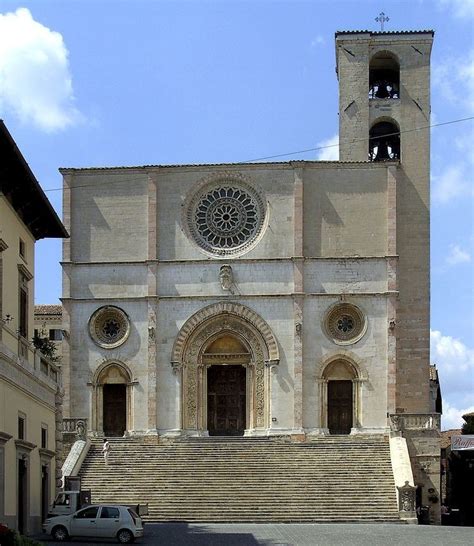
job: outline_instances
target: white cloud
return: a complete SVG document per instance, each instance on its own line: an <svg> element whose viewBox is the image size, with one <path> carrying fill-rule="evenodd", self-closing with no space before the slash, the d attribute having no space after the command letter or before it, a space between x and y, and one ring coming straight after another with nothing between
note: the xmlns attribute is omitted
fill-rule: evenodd
<svg viewBox="0 0 474 546"><path fill-rule="evenodd" d="M459 165L447 167L442 173L433 177L433 185L432 198L434 203L440 204L444 204L461 196L472 194L473 191L469 184L471 177L467 175L462 165L460 163Z"/></svg>
<svg viewBox="0 0 474 546"><path fill-rule="evenodd" d="M443 401L442 430L456 429L460 429L464 423L462 416L466 414L474 411L474 405L466 408L460 409L453 407L447 402Z"/></svg>
<svg viewBox="0 0 474 546"><path fill-rule="evenodd" d="M431 361L436 364L438 369L443 399L443 428L460 428L463 422L461 418L462 414L473 411L474 405L474 349L467 347L461 340L448 336L444 336L440 331L432 330L430 335L431 347Z"/></svg>
<svg viewBox="0 0 474 546"><path fill-rule="evenodd" d="M81 115L75 107L71 76L69 68L68 53L61 34L51 30L33 19L29 9L20 8L14 13L0 14L0 113L11 112L24 123L32 123L44 131L53 132L74 124L81 120Z"/></svg>
<svg viewBox="0 0 474 546"><path fill-rule="evenodd" d="M448 265L456 265L462 263L466 263L471 261L471 255L466 251L456 244L450 244L450 252L447 257L446 261Z"/></svg>
<svg viewBox="0 0 474 546"><path fill-rule="evenodd" d="M324 45L326 42L325 38L321 35L317 35L316 37L312 39L311 44L312 49L318 45Z"/></svg>
<svg viewBox="0 0 474 546"><path fill-rule="evenodd" d="M461 57L445 57L442 62L433 65L432 73L433 83L444 99L453 105L460 106L463 110L467 110L467 114L474 112L474 49L472 49Z"/></svg>
<svg viewBox="0 0 474 546"><path fill-rule="evenodd" d="M327 140L322 141L317 144L317 147L323 149L318 150L318 155L317 159L323 161L337 161L339 158L339 135L335 135Z"/></svg>
<svg viewBox="0 0 474 546"><path fill-rule="evenodd" d="M457 17L463 18L470 17L474 17L474 0L440 0L440 5L448 10L452 13Z"/></svg>

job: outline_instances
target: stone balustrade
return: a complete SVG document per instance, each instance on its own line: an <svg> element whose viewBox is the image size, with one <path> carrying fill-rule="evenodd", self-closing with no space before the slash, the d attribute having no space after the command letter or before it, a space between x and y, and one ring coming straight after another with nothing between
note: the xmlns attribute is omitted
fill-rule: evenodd
<svg viewBox="0 0 474 546"><path fill-rule="evenodd" d="M63 433L70 434L75 434L76 438L81 440L85 439L87 432L87 418L63 418Z"/></svg>
<svg viewBox="0 0 474 546"><path fill-rule="evenodd" d="M391 414L390 417L391 430L394 432L399 432L405 430L439 430L441 423L441 415L438 413L418 414L410 413L404 413L402 414Z"/></svg>

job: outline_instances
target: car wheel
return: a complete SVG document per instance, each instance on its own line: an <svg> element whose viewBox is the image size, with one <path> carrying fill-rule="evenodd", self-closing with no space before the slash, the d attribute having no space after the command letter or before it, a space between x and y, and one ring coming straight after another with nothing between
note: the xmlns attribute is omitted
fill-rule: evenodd
<svg viewBox="0 0 474 546"><path fill-rule="evenodd" d="M133 542L134 538L132 532L126 529L121 529L117 534L117 538L120 543L124 543L125 544Z"/></svg>
<svg viewBox="0 0 474 546"><path fill-rule="evenodd" d="M60 542L64 542L68 538L68 534L67 529L63 526L58 526L54 527L51 534L53 539Z"/></svg>

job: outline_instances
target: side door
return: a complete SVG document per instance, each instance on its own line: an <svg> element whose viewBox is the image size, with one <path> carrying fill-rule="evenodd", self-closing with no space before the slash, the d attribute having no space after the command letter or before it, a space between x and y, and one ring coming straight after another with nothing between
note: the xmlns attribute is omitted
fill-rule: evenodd
<svg viewBox="0 0 474 546"><path fill-rule="evenodd" d="M70 536L97 536L97 516L99 508L98 506L90 506L79 511L74 514L71 519L70 530Z"/></svg>
<svg viewBox="0 0 474 546"><path fill-rule="evenodd" d="M120 511L118 507L114 506L102 506L100 512L99 516L97 519L97 537L114 537L120 528Z"/></svg>

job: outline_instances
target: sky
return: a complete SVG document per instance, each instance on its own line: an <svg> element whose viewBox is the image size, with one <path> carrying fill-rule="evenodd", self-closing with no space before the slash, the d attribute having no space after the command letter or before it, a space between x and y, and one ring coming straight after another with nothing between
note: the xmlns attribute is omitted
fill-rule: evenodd
<svg viewBox="0 0 474 546"><path fill-rule="evenodd" d="M367 0L259 1L62 0L0 1L0 115L60 216L62 179L58 167L124 166L128 165L237 162L284 154L279 160L302 159L338 159L338 87L335 71L334 31L339 30L381 29L375 18L383 10L389 18L385 30L436 30L432 59L432 125L474 117L474 0L392 0L388 2ZM431 232L431 362L438 364L444 404L443 429L461 427L463 413L474 410L474 215L473 154L474 122L470 120L432 127ZM58 303L61 289L61 242L54 239L37 243L35 303Z"/></svg>

